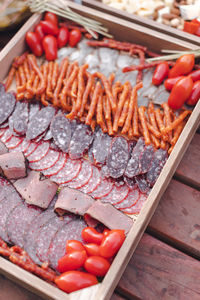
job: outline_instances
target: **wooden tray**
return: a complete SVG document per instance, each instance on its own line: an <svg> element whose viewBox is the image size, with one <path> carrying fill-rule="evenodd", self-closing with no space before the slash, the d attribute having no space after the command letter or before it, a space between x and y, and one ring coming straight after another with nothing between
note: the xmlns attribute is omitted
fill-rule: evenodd
<svg viewBox="0 0 200 300"><path fill-rule="evenodd" d="M161 24L153 20L130 13L127 12L122 10L111 7L105 4L100 0L82 0L82 4L88 7L95 9L102 12L107 13L112 15L123 19L143 26L154 30L158 32L164 33L182 40L189 42L191 42L199 46L200 46L200 37L182 31L167 25Z"/></svg>
<svg viewBox="0 0 200 300"><path fill-rule="evenodd" d="M109 271L102 282L95 286L72 293L68 295L57 288L49 284L43 280L22 269L0 256L0 272L42 297L48 299L91 300L96 299L101 300L110 298L118 282L136 247L157 206L160 199L172 177L200 122L200 100L195 108L184 129L172 153L167 161L142 210L127 237L124 243L113 262ZM106 26L116 39L122 40L124 36L125 31L127 40L145 45L152 51L160 51L162 48L183 50L188 49L195 49L198 47L192 44L166 35L127 21L87 8L87 13L84 7L74 3L69 3L69 6L77 12L83 15L99 21ZM42 16L35 14L27 21L21 29L2 51L0 54L0 81L4 80L7 75L9 68L14 57L21 54L25 49L25 33L33 28L38 23Z"/></svg>

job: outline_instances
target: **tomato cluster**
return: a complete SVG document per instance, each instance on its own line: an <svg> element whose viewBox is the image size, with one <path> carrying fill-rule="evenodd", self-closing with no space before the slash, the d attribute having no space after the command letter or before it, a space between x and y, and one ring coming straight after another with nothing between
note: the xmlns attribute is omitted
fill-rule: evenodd
<svg viewBox="0 0 200 300"><path fill-rule="evenodd" d="M68 42L71 47L77 46L76 45L81 39L81 33L79 28L75 28L69 31L67 27L62 25L63 26L59 27L58 20L57 16L50 12L46 12L44 16L44 20L40 21L40 22L35 28L34 32L26 32L26 42L33 53L37 56L41 56L44 51L47 61L55 60L57 57L57 52L58 48L63 48Z"/></svg>
<svg viewBox="0 0 200 300"><path fill-rule="evenodd" d="M183 31L193 34L197 36L200 36L200 19L194 19L190 21L184 21L184 26Z"/></svg>
<svg viewBox="0 0 200 300"><path fill-rule="evenodd" d="M183 105L185 103L192 106L196 104L200 97L200 69L198 70L192 71L194 67L195 61L194 54L185 54L178 58L174 65L170 70L167 62L165 62L158 64L154 72L152 79L152 83L155 85L160 85L164 80L164 85L167 91L171 91L168 101L169 106L173 109L180 109Z"/></svg>
<svg viewBox="0 0 200 300"><path fill-rule="evenodd" d="M125 239L125 235L124 230L111 230L105 229L102 234L92 227L85 227L82 232L82 239L87 243L83 245L80 241L74 240L68 240L66 244L66 253L63 257L59 259L57 268L61 275L54 280L58 287L68 293L81 289L85 287L91 286L98 283L97 277L101 277L105 276L110 267L111 261L118 251L123 243Z"/></svg>

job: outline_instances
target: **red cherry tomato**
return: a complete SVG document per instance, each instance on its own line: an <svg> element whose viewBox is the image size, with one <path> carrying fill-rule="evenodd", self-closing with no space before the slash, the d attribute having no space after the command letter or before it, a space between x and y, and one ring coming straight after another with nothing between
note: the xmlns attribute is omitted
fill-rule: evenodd
<svg viewBox="0 0 200 300"><path fill-rule="evenodd" d="M195 60L194 54L185 54L178 58L173 68L171 69L170 69L168 77L170 78L189 74L192 70L194 66Z"/></svg>
<svg viewBox="0 0 200 300"><path fill-rule="evenodd" d="M62 290L68 293L69 293L88 287L97 284L98 282L97 278L94 275L83 272L77 271L70 271L66 272L57 277L56 276L55 282L58 287Z"/></svg>
<svg viewBox="0 0 200 300"><path fill-rule="evenodd" d="M160 85L163 81L168 75L169 71L169 66L167 62L163 62L163 63L158 64L154 72L152 79L152 83L155 85Z"/></svg>
<svg viewBox="0 0 200 300"><path fill-rule="evenodd" d="M97 256L101 255L99 253L99 245L98 245L94 243L91 243L84 245L86 251L89 256Z"/></svg>
<svg viewBox="0 0 200 300"><path fill-rule="evenodd" d="M41 56L43 52L42 47L40 43L40 41L36 33L34 32L27 32L26 35L26 41L27 43L34 55L39 56Z"/></svg>
<svg viewBox="0 0 200 300"><path fill-rule="evenodd" d="M200 25L194 22L184 21L184 26L183 31L193 34L195 34L198 29L199 26Z"/></svg>
<svg viewBox="0 0 200 300"><path fill-rule="evenodd" d="M167 89L165 90L171 91L171 90L176 83L179 79L184 78L184 76L177 76L179 77L170 78L166 79L164 83L165 88Z"/></svg>
<svg viewBox="0 0 200 300"><path fill-rule="evenodd" d="M104 236L103 240L100 246L100 255L106 258L110 258L114 256L120 248L123 243L125 239L125 235L124 230L112 230L105 236Z"/></svg>
<svg viewBox="0 0 200 300"><path fill-rule="evenodd" d="M48 21L56 25L57 27L58 25L58 18L55 14L50 12L46 12L44 18L45 21Z"/></svg>
<svg viewBox="0 0 200 300"><path fill-rule="evenodd" d="M85 249L83 245L80 241L74 240L68 240L66 244L66 253L70 253L76 251L80 251L85 250Z"/></svg>
<svg viewBox="0 0 200 300"><path fill-rule="evenodd" d="M77 44L81 39L82 35L81 36L81 32L78 28L74 28L76 29L72 29L70 32L69 37L69 44L71 47L75 47Z"/></svg>
<svg viewBox="0 0 200 300"><path fill-rule="evenodd" d="M92 227L87 227L82 230L82 237L84 241L88 243L92 243L101 244L103 238L103 234L98 232L97 230Z"/></svg>
<svg viewBox="0 0 200 300"><path fill-rule="evenodd" d="M106 235L110 232L110 229L105 228L103 231L103 234Z"/></svg>
<svg viewBox="0 0 200 300"><path fill-rule="evenodd" d="M193 85L192 91L190 96L188 100L185 102L189 105L193 106L197 103L200 98L200 80L198 81L196 81Z"/></svg>
<svg viewBox="0 0 200 300"><path fill-rule="evenodd" d="M176 83L172 89L172 90L168 99L168 103L171 108L174 109L178 109L182 107L182 106L189 97L192 91L193 83L193 82L190 76L188 76L181 79Z"/></svg>
<svg viewBox="0 0 200 300"><path fill-rule="evenodd" d="M42 21L38 24L41 24L43 32L46 34L48 34L56 36L58 35L59 30L57 26L55 24L48 21Z"/></svg>
<svg viewBox="0 0 200 300"><path fill-rule="evenodd" d="M191 79L192 77L193 82L200 80L200 69L193 71L190 73Z"/></svg>
<svg viewBox="0 0 200 300"><path fill-rule="evenodd" d="M45 36L42 42L42 45L45 52L46 59L50 61L53 60L55 60L57 57L57 41L55 37L51 35L46 35L48 36Z"/></svg>
<svg viewBox="0 0 200 300"><path fill-rule="evenodd" d="M59 30L58 37L57 35L58 48L60 48L64 47L67 43L69 39L69 32L67 27L61 27Z"/></svg>
<svg viewBox="0 0 200 300"><path fill-rule="evenodd" d="M58 264L57 268L60 273L71 270L75 270L83 266L85 261L87 257L86 251L84 250L80 251L74 251L65 255L61 258L58 260Z"/></svg>
<svg viewBox="0 0 200 300"><path fill-rule="evenodd" d="M110 267L110 263L104 258L100 256L91 256L87 258L84 264L84 268L90 273L96 276L104 276L106 274Z"/></svg>
<svg viewBox="0 0 200 300"><path fill-rule="evenodd" d="M37 35L40 41L42 41L45 35L42 29L42 28L41 24L38 24L35 28L35 32Z"/></svg>

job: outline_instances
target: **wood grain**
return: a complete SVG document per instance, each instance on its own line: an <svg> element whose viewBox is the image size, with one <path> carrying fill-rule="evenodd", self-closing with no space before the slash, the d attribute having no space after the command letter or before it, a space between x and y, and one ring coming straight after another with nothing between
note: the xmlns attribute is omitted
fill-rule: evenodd
<svg viewBox="0 0 200 300"><path fill-rule="evenodd" d="M145 233L139 244L122 277L119 283L118 288L125 293L130 300L135 296L143 300L153 300L157 299L168 300L187 300L189 299L196 300L200 299L200 279L199 275L200 269L200 263L196 260L186 255L162 242L146 234Z"/></svg>

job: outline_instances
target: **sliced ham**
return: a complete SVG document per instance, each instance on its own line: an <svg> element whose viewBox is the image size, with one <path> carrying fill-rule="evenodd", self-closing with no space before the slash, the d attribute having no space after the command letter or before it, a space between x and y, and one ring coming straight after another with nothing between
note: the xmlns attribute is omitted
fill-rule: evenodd
<svg viewBox="0 0 200 300"><path fill-rule="evenodd" d="M54 197L57 191L58 186L54 183L48 179L42 177L41 173L33 171L31 171L26 178L22 179L20 179L14 182L14 185L16 189L21 195L25 200L27 203L35 205L42 208L47 208Z"/></svg>
<svg viewBox="0 0 200 300"><path fill-rule="evenodd" d="M0 168L1 174L3 174L6 178L11 179L17 179L25 177L27 175L26 160L22 152L13 152L11 153L7 153L0 155Z"/></svg>

